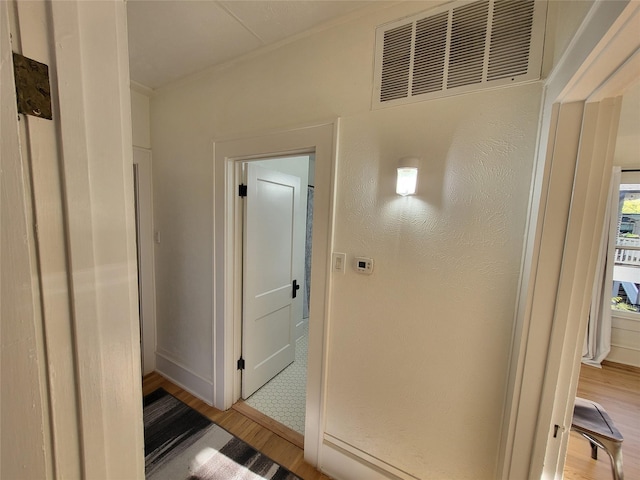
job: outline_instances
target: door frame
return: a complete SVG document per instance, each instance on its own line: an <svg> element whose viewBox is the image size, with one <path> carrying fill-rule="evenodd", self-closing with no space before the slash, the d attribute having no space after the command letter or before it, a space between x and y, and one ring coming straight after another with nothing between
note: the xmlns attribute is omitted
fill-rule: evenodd
<svg viewBox="0 0 640 480"><path fill-rule="evenodd" d="M318 464L324 422L326 343L328 329L330 265L333 236L336 155L339 119L328 123L256 136L218 140L214 142L214 286L213 290L214 392L214 406L223 410L231 407L240 397L240 372L237 368L241 342L242 283L242 204L237 193L237 168L243 161L301 154L315 153L315 185L311 294L314 300L310 310L304 459L312 465Z"/></svg>
<svg viewBox="0 0 640 480"><path fill-rule="evenodd" d="M21 399L25 408L12 411L15 421L3 423L3 440L15 427L18 449L28 441L31 447L10 458L13 450L1 451L2 471L35 478L142 478L144 474L144 446L141 387L132 175L131 115L125 2L0 2L2 81L11 70L11 49L49 65L53 120L20 115L20 130L30 130L24 138L31 148L22 150L25 168L30 162L38 167L38 180L30 173L13 170L13 183L29 178L30 184L23 183L23 192L3 191L3 202L9 200L24 233L24 218L38 222L26 226L31 233L23 238L21 248L11 252L19 274L31 273L31 283L15 284L34 300L31 306L24 297L6 298L3 281L2 314L6 304L20 308L19 324L35 332L12 343L32 366L17 366L12 396ZM3 129L2 166L7 166L4 152L17 146L13 120ZM15 107L15 97L2 84L2 116ZM31 355L25 355L25 349L34 344ZM8 327L3 315L2 329ZM29 409L28 418L19 417ZM3 412L12 405L3 403ZM11 32L13 47L7 41ZM31 260L31 272L25 270Z"/></svg>
<svg viewBox="0 0 640 480"><path fill-rule="evenodd" d="M142 340L142 351L143 375L153 372L156 366L155 350L156 346L155 276L154 267L153 208L152 161L152 153L149 149L133 146L133 164L138 166L137 170L138 174L137 178L138 182L135 192L137 196L137 224L139 256L138 262L139 268L138 276L140 284L140 316Z"/></svg>
<svg viewBox="0 0 640 480"><path fill-rule="evenodd" d="M25 121L20 121L17 106L12 58L12 51L22 53L18 39L12 37L17 30L15 4L0 2L0 56L3 66L0 70L0 83L2 139L0 143L0 279L0 336L2 340L0 353L3 381L0 387L0 400L2 407L0 418L3 429L0 474L10 477L53 479L55 464L61 451L76 451L72 440L54 450L51 431L56 425L51 417L57 412L50 402L51 393L48 368L53 365L46 355L43 310L44 303L40 289L41 279L36 251L38 246L34 233L34 203L32 199L29 149L23 149ZM69 378L69 372L62 369L58 373L65 380ZM20 438L20 441L3 441L7 438ZM70 470L58 469L68 474Z"/></svg>
<svg viewBox="0 0 640 480"><path fill-rule="evenodd" d="M509 378L502 442L501 478L557 478L562 475L580 366L580 354L583 341L608 189L620 104L619 95L639 76L640 58L637 30L640 19L640 3L596 2L569 47L546 82L529 225ZM558 436L554 435L554 425L558 425Z"/></svg>

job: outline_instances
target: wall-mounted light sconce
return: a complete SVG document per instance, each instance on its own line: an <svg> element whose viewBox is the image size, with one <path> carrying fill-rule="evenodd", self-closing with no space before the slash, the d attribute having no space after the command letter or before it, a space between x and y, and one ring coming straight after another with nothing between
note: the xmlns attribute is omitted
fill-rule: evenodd
<svg viewBox="0 0 640 480"><path fill-rule="evenodd" d="M418 168L418 159L414 158L404 158L400 160L397 169L396 193L402 196L413 195L416 191Z"/></svg>

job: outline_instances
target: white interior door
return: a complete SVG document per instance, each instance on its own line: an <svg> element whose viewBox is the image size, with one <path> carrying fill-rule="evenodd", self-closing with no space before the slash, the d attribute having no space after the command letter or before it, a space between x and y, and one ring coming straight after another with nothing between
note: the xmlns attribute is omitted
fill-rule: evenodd
<svg viewBox="0 0 640 480"><path fill-rule="evenodd" d="M294 277L293 268L296 245L293 240L300 195L300 178L247 163L247 195L245 199L244 251L243 262L243 313L242 356L244 360L244 369L242 373L242 397L246 399L288 365L295 360L295 323L292 300L300 291L295 288L303 280Z"/></svg>

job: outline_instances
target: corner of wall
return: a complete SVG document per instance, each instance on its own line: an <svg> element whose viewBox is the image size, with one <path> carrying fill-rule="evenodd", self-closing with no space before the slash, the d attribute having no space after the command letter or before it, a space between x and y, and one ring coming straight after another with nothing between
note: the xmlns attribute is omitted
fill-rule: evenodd
<svg viewBox="0 0 640 480"><path fill-rule="evenodd" d="M139 89L132 86L131 91L131 104L132 128L133 146L149 149L151 149L150 120L150 96L144 93L140 93Z"/></svg>

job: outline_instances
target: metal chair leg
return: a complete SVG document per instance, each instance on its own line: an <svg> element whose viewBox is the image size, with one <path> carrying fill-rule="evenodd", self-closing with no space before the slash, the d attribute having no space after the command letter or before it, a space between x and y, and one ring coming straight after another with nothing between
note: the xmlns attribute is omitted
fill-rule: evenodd
<svg viewBox="0 0 640 480"><path fill-rule="evenodd" d="M597 461L597 449L600 448L604 449L610 458L612 471L614 480L623 480L623 468L621 446L622 448L623 436L614 425L613 421L602 407L595 402L576 397L572 422L571 429L579 433L590 442L591 450L591 457Z"/></svg>
<svg viewBox="0 0 640 480"><path fill-rule="evenodd" d="M595 443L590 440L591 450L591 458L595 460L597 460L597 453L598 447Z"/></svg>
<svg viewBox="0 0 640 480"><path fill-rule="evenodd" d="M612 471L614 480L624 480L622 454L621 443L601 438L600 440L603 444L605 446L605 450L608 454L610 458Z"/></svg>

